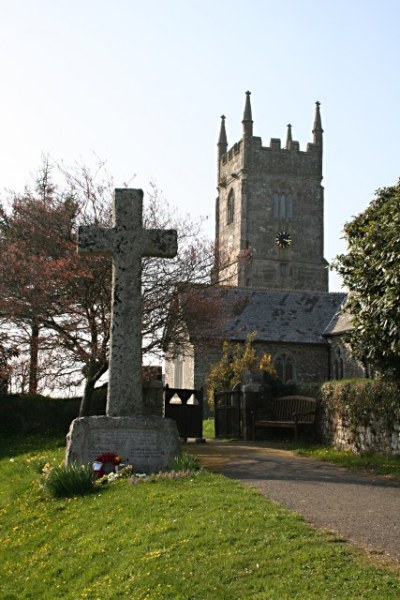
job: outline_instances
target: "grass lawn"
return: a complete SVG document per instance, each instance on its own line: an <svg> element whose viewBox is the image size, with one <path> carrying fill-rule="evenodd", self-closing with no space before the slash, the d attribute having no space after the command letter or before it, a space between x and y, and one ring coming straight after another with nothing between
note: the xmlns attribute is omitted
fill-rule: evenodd
<svg viewBox="0 0 400 600"><path fill-rule="evenodd" d="M39 472L45 462L57 464L63 459L63 439L32 436L28 438L6 437L0 441L0 473L2 484L0 491L1 533L0 568L0 596L3 600L40 599L158 599L190 600L333 599L398 599L400 595L400 579L393 571L369 564L365 558L338 539L312 530L300 518L272 503L256 492L224 477L204 472L189 478L133 485L126 480L115 482L91 495L69 499L55 499L45 496L38 486Z"/></svg>

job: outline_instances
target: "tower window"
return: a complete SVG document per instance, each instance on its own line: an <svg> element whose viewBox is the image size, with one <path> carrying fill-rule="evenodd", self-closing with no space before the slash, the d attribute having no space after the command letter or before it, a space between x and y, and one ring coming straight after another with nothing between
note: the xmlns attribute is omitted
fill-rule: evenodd
<svg viewBox="0 0 400 600"><path fill-rule="evenodd" d="M293 214L293 197L291 194L283 193L273 193L273 215L274 219L285 220L292 220Z"/></svg>
<svg viewBox="0 0 400 600"><path fill-rule="evenodd" d="M227 217L226 221L227 225L233 223L234 217L234 195L233 190L231 190L228 196L227 205Z"/></svg>

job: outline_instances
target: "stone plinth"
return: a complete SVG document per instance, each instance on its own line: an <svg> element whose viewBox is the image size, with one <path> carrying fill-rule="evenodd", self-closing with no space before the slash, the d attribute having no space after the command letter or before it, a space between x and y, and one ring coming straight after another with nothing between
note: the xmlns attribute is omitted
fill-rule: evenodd
<svg viewBox="0 0 400 600"><path fill-rule="evenodd" d="M67 437L66 463L88 464L93 462L99 455L105 452L111 452L119 455L124 464L131 464L136 472L152 473L164 469L170 460L181 453L177 428L174 421L154 416L119 417L99 416L77 418L73 422Z"/></svg>

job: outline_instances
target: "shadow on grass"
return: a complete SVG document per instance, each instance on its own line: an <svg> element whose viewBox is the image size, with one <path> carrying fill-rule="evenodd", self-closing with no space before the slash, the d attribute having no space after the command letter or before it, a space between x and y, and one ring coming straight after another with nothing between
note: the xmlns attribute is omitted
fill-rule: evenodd
<svg viewBox="0 0 400 600"><path fill-rule="evenodd" d="M46 450L53 450L65 446L65 434L58 431L48 431L50 432L31 433L27 434L3 433L0 438L0 458L14 457L24 453Z"/></svg>

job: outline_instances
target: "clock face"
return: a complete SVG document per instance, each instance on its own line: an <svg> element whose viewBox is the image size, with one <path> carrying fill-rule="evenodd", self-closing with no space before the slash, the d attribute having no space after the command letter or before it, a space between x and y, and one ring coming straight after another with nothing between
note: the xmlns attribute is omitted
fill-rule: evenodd
<svg viewBox="0 0 400 600"><path fill-rule="evenodd" d="M292 239L289 233L285 231L282 231L277 234L275 238L275 242L278 247L283 249L287 249L291 246L292 242Z"/></svg>

